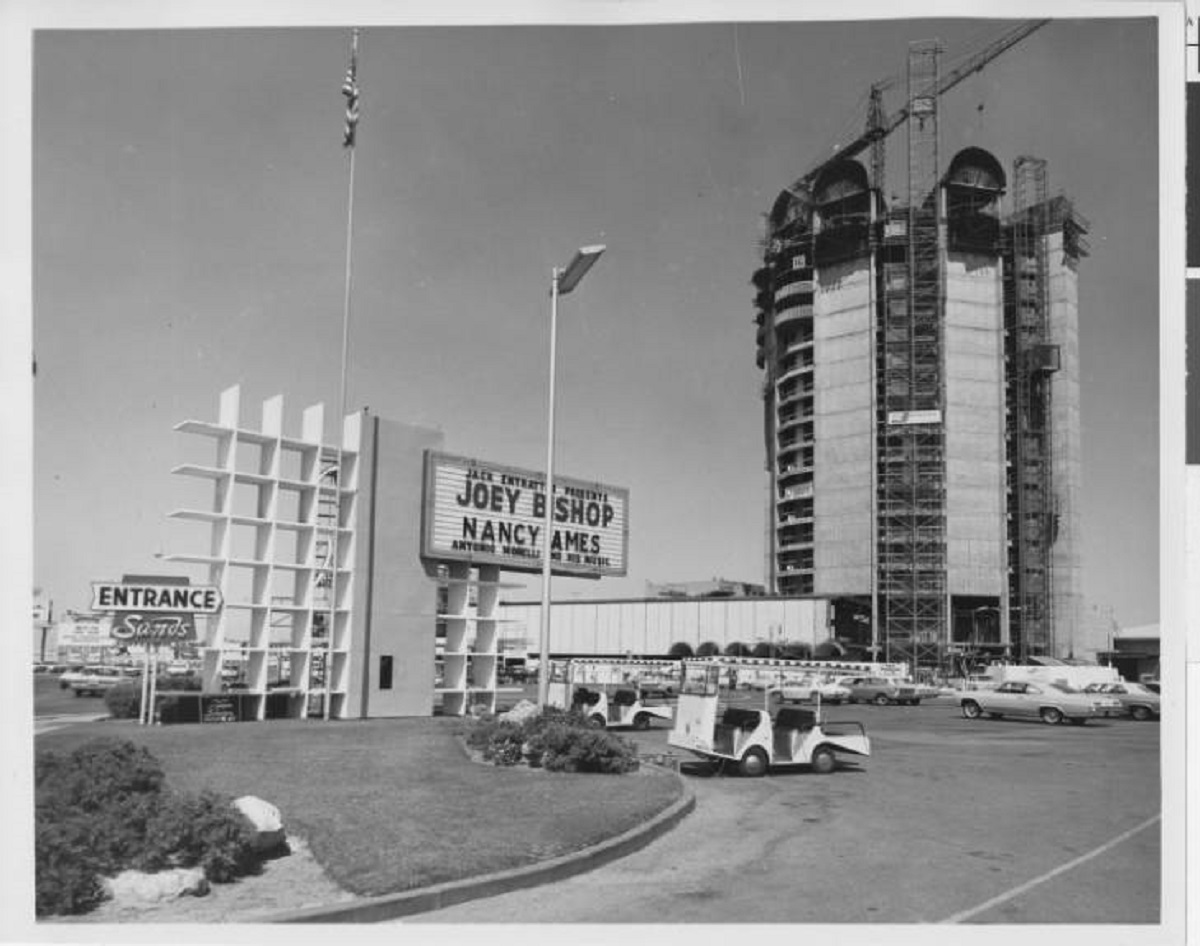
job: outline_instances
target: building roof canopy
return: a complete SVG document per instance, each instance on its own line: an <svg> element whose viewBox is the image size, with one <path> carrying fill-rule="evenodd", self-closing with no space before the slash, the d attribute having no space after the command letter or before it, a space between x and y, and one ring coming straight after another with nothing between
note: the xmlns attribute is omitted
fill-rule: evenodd
<svg viewBox="0 0 1200 946"><path fill-rule="evenodd" d="M1004 193L1006 186L1006 177L1000 162L990 153L978 147L968 147L959 151L951 161L942 182L948 186L963 187L992 192L996 194Z"/></svg>

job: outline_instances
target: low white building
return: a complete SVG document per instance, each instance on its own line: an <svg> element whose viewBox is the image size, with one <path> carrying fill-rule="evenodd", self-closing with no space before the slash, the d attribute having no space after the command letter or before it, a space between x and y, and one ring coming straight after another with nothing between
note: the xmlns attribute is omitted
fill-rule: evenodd
<svg viewBox="0 0 1200 946"><path fill-rule="evenodd" d="M735 641L751 648L760 643L801 643L814 646L832 637L832 610L829 598L751 596L739 598L655 598L612 600L571 600L552 603L550 653L554 655L663 656L677 643L686 643L694 650L703 643L715 643L722 651ZM533 642L532 654L540 638L541 602L508 602L499 606L502 639L515 643L506 649L517 651L516 641Z"/></svg>

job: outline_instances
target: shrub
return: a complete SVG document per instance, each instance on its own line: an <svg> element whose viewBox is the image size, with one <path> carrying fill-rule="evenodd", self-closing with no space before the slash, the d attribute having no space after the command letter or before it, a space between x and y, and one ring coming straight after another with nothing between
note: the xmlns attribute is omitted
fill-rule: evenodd
<svg viewBox="0 0 1200 946"><path fill-rule="evenodd" d="M253 849L253 827L223 796L207 792L195 797L168 792L160 763L144 748L130 742L110 738L94 740L67 754L40 751L35 758L36 907L38 915L79 913L90 909L105 896L98 876L132 868L152 870L169 866L201 866L210 881L225 882L255 870L259 861Z"/></svg>
<svg viewBox="0 0 1200 946"><path fill-rule="evenodd" d="M696 648L695 655L699 657L719 656L721 652L720 645L712 641L707 641L702 643Z"/></svg>
<svg viewBox="0 0 1200 946"><path fill-rule="evenodd" d="M104 695L104 704L110 716L119 719L139 718L141 706L141 696L140 687L132 684L120 684L106 691Z"/></svg>
<svg viewBox="0 0 1200 946"><path fill-rule="evenodd" d="M146 827L141 853L137 860L139 869L152 871L173 867L202 867L208 880L217 883L228 882L257 870L259 862L253 847L254 829L250 822L233 806L231 798L209 791L196 796L173 793L165 793L155 814Z"/></svg>
<svg viewBox="0 0 1200 946"><path fill-rule="evenodd" d="M620 774L637 770L638 763L635 746L618 736L593 727L576 714L560 714L536 717L529 721L526 739L529 754L534 757L549 771L585 772L611 774Z"/></svg>
<svg viewBox="0 0 1200 946"><path fill-rule="evenodd" d="M66 755L42 751L35 757L35 788L38 807L63 807L90 812L116 804L122 804L135 795L155 795L162 787L165 777L159 761L146 749L131 742L114 738L90 740Z"/></svg>
<svg viewBox="0 0 1200 946"><path fill-rule="evenodd" d="M76 914L86 912L100 903L105 897L97 866L88 854L86 824L80 817L62 823L49 820L39 811L36 822L35 877L35 909L38 916L58 914Z"/></svg>
<svg viewBox="0 0 1200 946"><path fill-rule="evenodd" d="M542 752L542 765L549 771L613 774L621 774L637 770L639 764L634 747L626 741L603 730L554 723L538 734L536 745Z"/></svg>
<svg viewBox="0 0 1200 946"><path fill-rule="evenodd" d="M472 722L466 732L467 744L482 753L485 759L497 765L516 765L524 758L533 766L541 766L550 771L559 771L619 774L636 770L638 766L635 746L622 738L592 726L584 716L576 710L568 711L546 706L541 713L518 724L492 719Z"/></svg>
<svg viewBox="0 0 1200 946"><path fill-rule="evenodd" d="M520 762L523 756L522 747L525 741L522 727L514 723L506 722L499 722L492 720L485 725L486 738L480 746L484 759L498 765L514 765Z"/></svg>
<svg viewBox="0 0 1200 946"><path fill-rule="evenodd" d="M794 660L811 660L813 656L813 650L812 645L807 642L798 641L796 642L784 642L780 648L780 656L785 659Z"/></svg>
<svg viewBox="0 0 1200 946"><path fill-rule="evenodd" d="M677 642L672 644L668 652L668 656L672 658L689 658L694 656L694 651L690 644L683 642Z"/></svg>

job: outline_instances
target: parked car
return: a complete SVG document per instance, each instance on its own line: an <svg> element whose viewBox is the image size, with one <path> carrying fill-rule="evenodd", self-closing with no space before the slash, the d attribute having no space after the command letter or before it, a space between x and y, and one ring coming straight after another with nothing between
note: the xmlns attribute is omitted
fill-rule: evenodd
<svg viewBox="0 0 1200 946"><path fill-rule="evenodd" d="M918 705L921 697L914 685L881 677L857 677L853 678L843 678L840 682L849 689L848 702L871 702L877 705L886 705L892 703L901 704Z"/></svg>
<svg viewBox="0 0 1200 946"><path fill-rule="evenodd" d="M59 685L60 689L70 689L76 681L82 678L86 674L97 668L93 666L78 664L74 664L68 666L61 674L59 678Z"/></svg>
<svg viewBox="0 0 1200 946"><path fill-rule="evenodd" d="M120 684L131 684L135 682L134 678L116 667L95 667L89 672L85 672L71 684L71 688L77 697L86 695L101 696L107 691Z"/></svg>
<svg viewBox="0 0 1200 946"><path fill-rule="evenodd" d="M932 699L938 697L942 694L941 688L930 683L912 682L911 684L915 691L916 697L920 700Z"/></svg>
<svg viewBox="0 0 1200 946"><path fill-rule="evenodd" d="M1128 714L1135 720L1142 721L1160 717L1160 694L1139 683L1120 682L1112 683L1092 684L1085 688L1085 692L1102 694L1117 699Z"/></svg>
<svg viewBox="0 0 1200 946"><path fill-rule="evenodd" d="M1082 725L1092 718L1098 716L1120 715L1123 711L1117 699L1100 694L1085 693L1060 684L1052 683L1046 684L1021 681L1005 681L992 690L975 691L962 697L960 704L963 716L972 720L986 714L993 719L1005 716L1039 718L1047 724L1059 724L1065 719L1076 725Z"/></svg>
<svg viewBox="0 0 1200 946"><path fill-rule="evenodd" d="M847 687L828 679L819 677L807 677L794 681L789 681L766 688L768 697L773 703L796 702L815 702L818 696L823 703L839 704L849 699L852 691Z"/></svg>

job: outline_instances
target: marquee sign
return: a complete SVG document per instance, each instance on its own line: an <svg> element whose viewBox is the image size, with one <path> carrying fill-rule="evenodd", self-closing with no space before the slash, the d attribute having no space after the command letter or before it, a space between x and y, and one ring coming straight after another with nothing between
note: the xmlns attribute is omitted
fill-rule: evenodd
<svg viewBox="0 0 1200 946"><path fill-rule="evenodd" d="M124 643L176 643L196 640L195 614L213 614L219 611L223 604L220 590L214 586L190 585L189 579L172 576L126 576L122 582L93 582L92 611L113 614L110 636L116 641Z"/></svg>
<svg viewBox="0 0 1200 946"><path fill-rule="evenodd" d="M503 570L541 572L546 508L545 475L473 459L430 451L426 453L422 556L430 559L500 566ZM556 574L595 578L627 574L628 526L628 489L555 476L551 546L552 571Z"/></svg>

